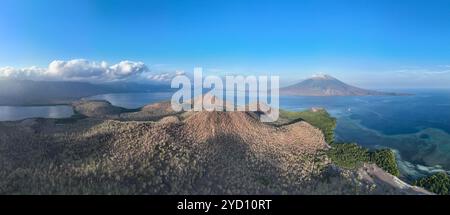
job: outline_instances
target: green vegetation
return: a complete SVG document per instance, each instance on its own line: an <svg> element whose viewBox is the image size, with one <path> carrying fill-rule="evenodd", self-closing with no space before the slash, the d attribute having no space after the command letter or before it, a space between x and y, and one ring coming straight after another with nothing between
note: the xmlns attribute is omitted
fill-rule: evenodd
<svg viewBox="0 0 450 215"><path fill-rule="evenodd" d="M321 129L324 134L326 142L330 144L334 143L334 131L336 124L336 119L330 116L328 112L323 109L313 111L311 110L299 112L295 112L280 110L280 118L291 121L302 120L307 122L315 127Z"/></svg>
<svg viewBox="0 0 450 215"><path fill-rule="evenodd" d="M434 193L442 195L450 195L450 176L443 172L441 172L418 180L414 182L414 185L422 187Z"/></svg>
<svg viewBox="0 0 450 215"><path fill-rule="evenodd" d="M360 167L364 163L373 163L387 172L395 176L399 176L400 174L396 161L395 155L393 151L389 149L383 149L371 151L358 145L354 143L340 143L336 144L331 144L332 148L326 152L327 154L335 164L341 167L350 169L354 169Z"/></svg>
<svg viewBox="0 0 450 215"><path fill-rule="evenodd" d="M341 167L349 169L354 169L360 167L364 163L369 161L369 154L368 150L354 143L341 143L337 144L331 144L332 148L327 151L327 155L331 158L332 162Z"/></svg>
<svg viewBox="0 0 450 215"><path fill-rule="evenodd" d="M369 161L376 164L378 166L387 172L395 176L399 176L400 174L396 161L395 155L393 151L389 149L380 149L382 150L378 150L371 152L369 152Z"/></svg>
<svg viewBox="0 0 450 215"><path fill-rule="evenodd" d="M360 167L365 163L373 163L387 172L395 176L399 176L400 174L396 161L395 155L393 151L389 149L383 149L371 151L354 143L334 143L334 131L336 124L336 119L330 116L326 110L321 109L313 111L311 110L299 112L295 112L280 110L280 119L289 122L291 122L303 120L316 127L322 130L325 136L326 142L330 144L331 149L326 151L327 156L331 159L333 163L340 167L348 169L355 169ZM422 178L414 182L414 185L422 187L434 193L442 195L450 195L450 176L447 174L442 172L426 177ZM424 139L429 138L428 135L422 135L419 137Z"/></svg>
<svg viewBox="0 0 450 215"><path fill-rule="evenodd" d="M375 164L387 172L395 176L399 176L400 173L396 161L394 152L389 149L384 149L371 151L354 143L334 143L334 131L336 124L336 119L330 116L326 110L322 109L313 110L299 112L295 112L280 110L280 118L284 120L291 121L303 120L320 129L324 134L326 142L330 144L331 149L327 151L327 155L331 158L332 162L341 167L349 169L359 168L363 163L373 163Z"/></svg>

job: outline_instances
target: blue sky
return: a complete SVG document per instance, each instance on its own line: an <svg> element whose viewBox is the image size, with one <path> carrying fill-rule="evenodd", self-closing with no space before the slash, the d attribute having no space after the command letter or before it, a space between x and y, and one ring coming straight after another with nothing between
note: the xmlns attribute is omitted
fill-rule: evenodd
<svg viewBox="0 0 450 215"><path fill-rule="evenodd" d="M408 0L339 1L335 0L295 1L224 1L180 1L59 0L1 0L0 5L0 67L11 66L15 67L46 66L53 60L85 59L115 63L123 60L142 61L152 70L192 70L194 66L201 66L212 74L278 74L286 82L299 80L316 73L327 73L352 83L372 87L446 87L450 81L450 1L440 0L418 1Z"/></svg>

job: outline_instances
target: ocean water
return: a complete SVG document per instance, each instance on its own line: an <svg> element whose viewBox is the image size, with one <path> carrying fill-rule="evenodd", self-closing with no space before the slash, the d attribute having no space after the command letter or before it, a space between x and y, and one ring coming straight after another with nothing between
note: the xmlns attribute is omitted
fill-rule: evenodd
<svg viewBox="0 0 450 215"><path fill-rule="evenodd" d="M450 90L401 90L405 92L414 94L410 96L365 96L343 97L320 97L280 96L280 107L287 110L298 111L308 109L312 107L323 107L333 116L337 118L336 137L337 142L354 142L369 148L391 148L396 152L401 170L403 176L412 179L438 171L450 170ZM136 108L147 104L170 99L172 93L140 93L138 94L111 94L95 96L89 99L105 99L118 106L129 108Z"/></svg>
<svg viewBox="0 0 450 215"><path fill-rule="evenodd" d="M71 106L61 105L56 106L0 106L0 121L13 121L25 119L30 118L35 118L39 117L44 118L66 118L72 116L74 112Z"/></svg>
<svg viewBox="0 0 450 215"><path fill-rule="evenodd" d="M167 92L157 92L153 93L127 93L109 94L105 94L93 96L84 99L91 100L104 100L109 101L113 105L121 107L130 109L134 109L142 107L148 104L164 101L170 100L173 93Z"/></svg>
<svg viewBox="0 0 450 215"><path fill-rule="evenodd" d="M381 96L359 97L284 97L280 98L281 107L290 110L300 110L312 107L325 107L331 115L337 118L336 137L337 142L354 142L369 148L391 148L396 152L402 175L407 178L413 179L439 171L450 170L450 90L407 90L406 92L415 94L410 96Z"/></svg>
<svg viewBox="0 0 450 215"><path fill-rule="evenodd" d="M369 148L391 148L396 152L403 177L413 179L439 171L450 170L450 90L402 90L402 92L412 93L412 96L365 96L343 97L320 97L280 96L280 108L294 111L298 111L316 107L324 107L332 116L337 118L336 137L337 142L354 142ZM32 117L62 118L71 116L73 112L69 106L10 107L6 106L0 106L0 121L17 120ZM138 108L148 104L171 99L172 93L132 93L130 94L111 94L99 95L87 98L91 100L99 99L106 100L117 106L128 108Z"/></svg>

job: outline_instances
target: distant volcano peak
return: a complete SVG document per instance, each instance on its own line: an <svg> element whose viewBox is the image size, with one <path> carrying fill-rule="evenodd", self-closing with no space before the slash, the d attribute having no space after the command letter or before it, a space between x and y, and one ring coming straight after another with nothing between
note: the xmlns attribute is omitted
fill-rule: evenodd
<svg viewBox="0 0 450 215"><path fill-rule="evenodd" d="M322 80L335 80L337 79L327 74L318 73L320 74L315 74L309 79Z"/></svg>
<svg viewBox="0 0 450 215"><path fill-rule="evenodd" d="M286 87L280 89L280 94L284 95L305 96L369 96L393 95L391 96L399 95L403 95L405 94L390 93L364 89L349 85L329 75L325 74L317 74L310 78L296 84Z"/></svg>

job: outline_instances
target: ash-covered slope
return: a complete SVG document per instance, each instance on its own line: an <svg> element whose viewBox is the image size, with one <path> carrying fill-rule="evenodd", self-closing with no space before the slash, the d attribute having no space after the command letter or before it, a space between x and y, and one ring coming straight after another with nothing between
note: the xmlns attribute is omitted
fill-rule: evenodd
<svg viewBox="0 0 450 215"><path fill-rule="evenodd" d="M369 194L373 193L384 194L425 193L407 188L393 186L374 177L363 169L356 171L340 169L331 164L325 153L328 147L320 130L303 121L298 121L282 126L277 126L260 122L250 112L202 112L173 113L156 121L137 122L117 115L82 119L68 122L48 119L33 119L16 122L0 122L0 193L5 194L21 193L26 194ZM103 104L90 105L83 102L84 109L94 113L110 113ZM158 105L149 108L151 114ZM90 109L98 106L102 111ZM146 112L141 110L141 115Z"/></svg>
<svg viewBox="0 0 450 215"><path fill-rule="evenodd" d="M363 89L349 85L331 76L327 75L318 75L291 86L285 87L280 89L280 94L284 95L305 96L366 96L373 95L371 96L390 95L394 96L397 95L405 95L403 94L383 92L376 91Z"/></svg>

